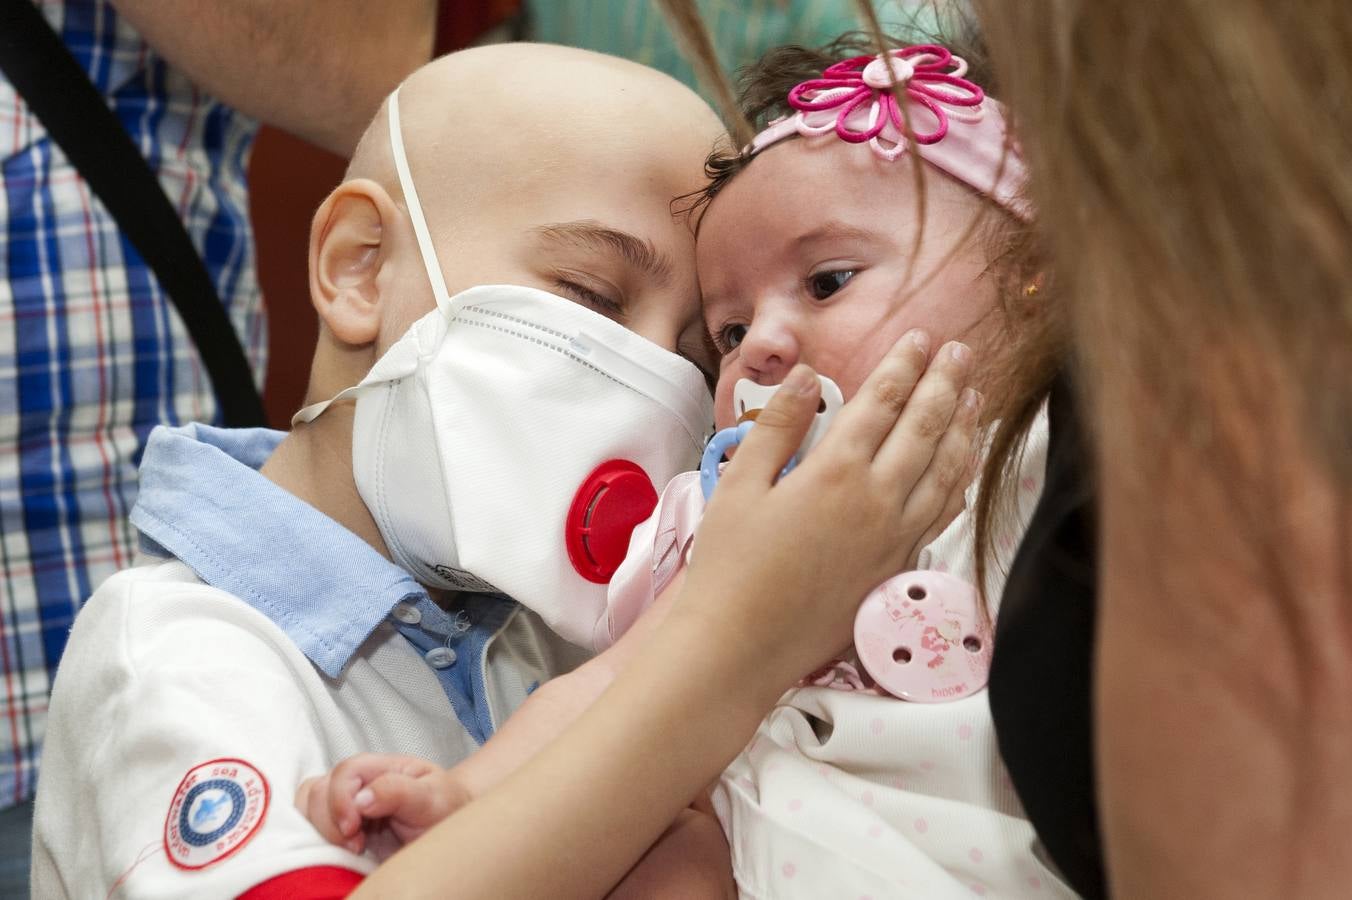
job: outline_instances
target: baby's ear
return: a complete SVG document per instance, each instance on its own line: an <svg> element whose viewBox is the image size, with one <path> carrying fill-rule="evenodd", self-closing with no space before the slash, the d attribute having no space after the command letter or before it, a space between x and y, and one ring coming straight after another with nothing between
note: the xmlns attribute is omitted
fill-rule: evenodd
<svg viewBox="0 0 1352 900"><path fill-rule="evenodd" d="M309 281L312 304L330 332L341 342L355 346L370 344L376 340L381 323L380 294L377 277L388 255L384 240L385 225L398 209L384 188L370 179L354 179L339 185L317 209L312 224L309 249Z"/></svg>

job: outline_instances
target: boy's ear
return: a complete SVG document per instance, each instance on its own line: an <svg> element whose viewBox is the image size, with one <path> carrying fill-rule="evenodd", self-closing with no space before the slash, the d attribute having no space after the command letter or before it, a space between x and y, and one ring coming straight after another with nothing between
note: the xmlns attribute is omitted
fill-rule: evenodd
<svg viewBox="0 0 1352 900"><path fill-rule="evenodd" d="M370 179L353 179L338 186L318 208L312 222L309 251L309 280L312 303L321 319L337 340L352 346L366 345L376 341L381 321L381 297L377 277L388 256L384 229L398 208L383 187Z"/></svg>

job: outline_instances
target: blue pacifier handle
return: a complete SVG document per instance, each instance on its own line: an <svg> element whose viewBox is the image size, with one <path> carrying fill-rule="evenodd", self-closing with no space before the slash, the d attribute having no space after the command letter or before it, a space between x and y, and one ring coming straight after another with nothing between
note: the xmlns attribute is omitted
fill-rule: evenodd
<svg viewBox="0 0 1352 900"><path fill-rule="evenodd" d="M705 501L709 500L716 487L721 474L721 466L727 451L741 443L754 425L755 421L747 420L736 426L722 429L715 433L706 446L700 465L700 484ZM797 465L798 459L796 454L779 473L781 478L789 472Z"/></svg>

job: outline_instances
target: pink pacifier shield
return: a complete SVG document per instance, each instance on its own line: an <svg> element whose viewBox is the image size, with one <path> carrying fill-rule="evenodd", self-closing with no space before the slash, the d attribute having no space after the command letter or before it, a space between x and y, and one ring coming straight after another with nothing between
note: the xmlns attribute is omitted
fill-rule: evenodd
<svg viewBox="0 0 1352 900"><path fill-rule="evenodd" d="M879 586L865 599L856 616L854 629L855 645L860 661L879 687L902 699L920 702L942 702L969 696L987 685L992 650L991 631L980 613L978 592L971 584L946 572L916 571L900 574Z"/></svg>

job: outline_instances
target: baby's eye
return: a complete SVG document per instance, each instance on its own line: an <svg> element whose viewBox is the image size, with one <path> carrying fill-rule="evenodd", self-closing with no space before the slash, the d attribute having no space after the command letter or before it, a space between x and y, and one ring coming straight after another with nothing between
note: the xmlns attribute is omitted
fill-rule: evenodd
<svg viewBox="0 0 1352 900"><path fill-rule="evenodd" d="M814 299L823 300L828 298L843 287L856 274L855 270L822 271L808 277L807 284L809 292Z"/></svg>
<svg viewBox="0 0 1352 900"><path fill-rule="evenodd" d="M746 324L738 323L726 326L720 331L715 342L720 352L725 354L739 346L746 336L748 329Z"/></svg>

